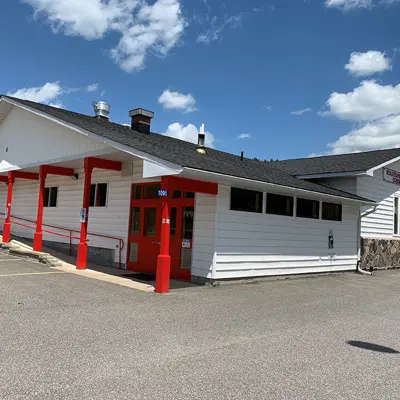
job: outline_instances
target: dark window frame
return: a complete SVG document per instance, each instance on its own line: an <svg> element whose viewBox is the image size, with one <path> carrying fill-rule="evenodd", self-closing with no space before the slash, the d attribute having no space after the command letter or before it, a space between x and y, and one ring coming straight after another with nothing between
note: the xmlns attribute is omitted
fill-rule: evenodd
<svg viewBox="0 0 400 400"><path fill-rule="evenodd" d="M311 199L297 197L296 200L296 217L300 218L313 219L320 219L320 212L321 206L320 201ZM299 214L299 199L301 203L302 202L309 202L317 205L317 211L315 216L310 214L303 213Z"/></svg>
<svg viewBox="0 0 400 400"><path fill-rule="evenodd" d="M322 203L322 220L332 221L341 222L343 221L343 208L342 204L337 203L323 202ZM324 207L326 206L332 206L339 207L339 219L333 218L328 218L324 212Z"/></svg>
<svg viewBox="0 0 400 400"><path fill-rule="evenodd" d="M90 196L89 207L101 208L105 208L108 206L108 202L109 186L108 182L95 182L97 183L92 183L90 189ZM99 203L98 192L99 188L98 190L99 185L105 185L106 189L106 192L104 198L104 205L100 205ZM93 187L94 189L94 194L93 191Z"/></svg>
<svg viewBox="0 0 400 400"><path fill-rule="evenodd" d="M266 198L266 214L271 215L285 216L292 217L294 216L294 197L292 196L283 195L275 193L267 193ZM282 201L282 205L284 200L286 203L289 199L290 208L292 210L288 212L288 207L286 207L286 211L280 211L276 209L275 210L271 209L272 200L274 197L274 200L278 200ZM287 206L287 202L286 205Z"/></svg>
<svg viewBox="0 0 400 400"><path fill-rule="evenodd" d="M58 206L58 186L52 186L50 187L45 187L45 189L43 201L43 206L47 208L57 208ZM52 197L52 196L55 191L55 197ZM55 199L55 202L51 201Z"/></svg>
<svg viewBox="0 0 400 400"><path fill-rule="evenodd" d="M259 214L263 213L264 194L263 192L234 187L231 187L230 198L230 210L235 211L245 212L249 212ZM259 201L258 208L256 203L253 208L244 206L238 206L237 203L238 203L236 199L235 200L233 195L238 196L243 198L243 195L248 194L254 193L257 196L261 195L261 199ZM255 202L258 201L254 198Z"/></svg>

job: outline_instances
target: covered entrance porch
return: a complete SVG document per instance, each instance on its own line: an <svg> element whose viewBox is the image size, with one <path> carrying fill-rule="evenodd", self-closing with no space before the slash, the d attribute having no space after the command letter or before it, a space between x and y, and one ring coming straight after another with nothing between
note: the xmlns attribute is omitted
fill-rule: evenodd
<svg viewBox="0 0 400 400"><path fill-rule="evenodd" d="M130 220L128 236L127 257L127 269L132 271L152 274L156 274L156 292L169 292L169 278L191 281L192 252L194 244L195 204L195 193L201 193L217 195L218 191L218 184L182 178L169 176L162 178L161 182L154 182L133 184L131 194Z"/></svg>

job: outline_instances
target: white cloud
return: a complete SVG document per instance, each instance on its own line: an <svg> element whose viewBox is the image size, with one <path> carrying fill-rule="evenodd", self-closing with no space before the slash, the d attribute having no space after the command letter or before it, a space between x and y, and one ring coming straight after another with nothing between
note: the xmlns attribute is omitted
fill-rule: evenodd
<svg viewBox="0 0 400 400"><path fill-rule="evenodd" d="M54 107L61 108L63 107L63 104L59 98L59 97L64 95L68 95L82 91L89 92L93 92L98 90L99 88L98 84L94 84L79 88L74 88L62 87L59 81L54 82L49 82L40 87L22 88L14 92L8 92L7 95L18 98L35 102L47 104Z"/></svg>
<svg viewBox="0 0 400 400"><path fill-rule="evenodd" d="M372 0L326 0L325 3L328 8L337 8L342 9L347 11L348 10L358 8L370 8L374 5Z"/></svg>
<svg viewBox="0 0 400 400"><path fill-rule="evenodd" d="M62 32L66 35L75 36L81 36L88 40L94 40L102 38L111 32L116 32L121 36L118 45L111 50L110 54L123 70L130 72L144 68L146 56L152 53L164 58L173 47L177 45L183 33L186 23L182 15L180 0L157 0L150 5L144 0L45 0L22 0L34 8L34 15L38 18L43 17L51 26L54 33Z"/></svg>
<svg viewBox="0 0 400 400"><path fill-rule="evenodd" d="M35 102L50 104L48 103L58 104L54 101L62 94L63 90L58 81L51 83L49 82L41 87L22 88L14 92L8 92L7 95L9 96L16 97L21 99L28 100Z"/></svg>
<svg viewBox="0 0 400 400"><path fill-rule="evenodd" d="M372 80L366 80L361 83L359 87L355 88L352 92L346 93L339 93L335 92L331 94L327 102L329 110L321 115L331 115L343 120L368 121L384 117L390 114L395 114L400 113L400 84L396 86L387 85L383 86Z"/></svg>
<svg viewBox="0 0 400 400"><path fill-rule="evenodd" d="M186 126L177 122L170 125L167 130L164 134L168 136L187 141L193 143L198 144L198 137L199 129L194 126L193 124L189 124ZM215 139L214 135L210 132L206 131L205 134L205 143L206 147L214 148L214 143Z"/></svg>
<svg viewBox="0 0 400 400"><path fill-rule="evenodd" d="M300 116L308 112L310 112L313 110L310 108L306 108L302 109L294 111L291 112L292 115Z"/></svg>
<svg viewBox="0 0 400 400"><path fill-rule="evenodd" d="M251 135L246 133L241 133L243 134L239 134L237 137L238 140L242 140L249 139L252 137Z"/></svg>
<svg viewBox="0 0 400 400"><path fill-rule="evenodd" d="M242 22L243 14L238 14L238 15L226 17L221 23L219 18L215 16L212 18L209 24L210 25L208 29L200 34L197 39L197 42L208 44L214 42L222 40L222 35L223 31L227 28L237 28L241 26Z"/></svg>
<svg viewBox="0 0 400 400"><path fill-rule="evenodd" d="M272 105L264 105L263 109L264 108L267 112L268 110L268 112L272 110Z"/></svg>
<svg viewBox="0 0 400 400"><path fill-rule="evenodd" d="M167 89L162 94L158 99L158 103L162 105L166 109L173 109L182 110L186 112L191 112L196 111L196 101L194 97L190 94L185 94L178 92L173 92Z"/></svg>
<svg viewBox="0 0 400 400"><path fill-rule="evenodd" d="M373 50L364 53L356 52L351 53L349 63L345 65L345 69L349 71L353 75L358 77L371 75L379 72L383 72L391 69L391 60L384 55L386 54L379 51L371 51Z"/></svg>
<svg viewBox="0 0 400 400"><path fill-rule="evenodd" d="M369 122L362 127L358 129L353 130L332 143L328 144L329 151L326 154L338 154L371 150L400 147L400 114L390 115L381 119Z"/></svg>
<svg viewBox="0 0 400 400"><path fill-rule="evenodd" d="M94 92L99 90L99 84L97 83L93 84L91 84L86 86L86 91L89 92Z"/></svg>
<svg viewBox="0 0 400 400"><path fill-rule="evenodd" d="M388 6L399 2L399 0L325 0L326 7L331 8L337 8L342 10L347 11L354 9L371 9L375 6Z"/></svg>

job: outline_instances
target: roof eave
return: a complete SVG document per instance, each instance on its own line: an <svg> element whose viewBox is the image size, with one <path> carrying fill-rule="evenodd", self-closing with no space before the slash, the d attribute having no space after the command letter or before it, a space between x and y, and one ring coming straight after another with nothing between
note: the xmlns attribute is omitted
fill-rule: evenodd
<svg viewBox="0 0 400 400"><path fill-rule="evenodd" d="M365 170L358 170L360 171L341 172L327 173L313 174L293 175L297 177L295 178L302 179L322 179L326 178L347 177L351 177L356 176L369 175L369 171Z"/></svg>
<svg viewBox="0 0 400 400"><path fill-rule="evenodd" d="M95 141L103 143L117 150L127 153L144 160L157 165L161 167L165 167L175 172L173 174L178 174L182 171L182 167L179 165L144 152L103 137L85 129L79 127L71 123L62 120L53 116L51 116L44 112L37 110L13 100L4 95L0 97L0 102L3 101L8 103L51 121L83 135Z"/></svg>
<svg viewBox="0 0 400 400"><path fill-rule="evenodd" d="M319 192L271 183L245 178L208 171L187 167L184 167L182 174L183 177L202 179L212 182L229 185L233 183L239 184L256 185L261 185L267 189L268 188L283 189L294 193L311 194L314 196L320 196L326 198L339 200L343 202L347 202L354 203L365 206L366 205L376 205L376 202L366 199L365 200L348 198L348 197L332 195Z"/></svg>

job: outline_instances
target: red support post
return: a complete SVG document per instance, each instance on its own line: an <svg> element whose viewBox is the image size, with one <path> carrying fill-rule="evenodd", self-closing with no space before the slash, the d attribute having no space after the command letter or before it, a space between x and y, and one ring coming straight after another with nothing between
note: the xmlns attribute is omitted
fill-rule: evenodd
<svg viewBox="0 0 400 400"><path fill-rule="evenodd" d="M10 222L11 218L11 212L12 200L13 188L14 178L12 172L8 172L8 188L7 201L5 210L6 216L3 228L3 242L6 243L10 242L11 224Z"/></svg>
<svg viewBox="0 0 400 400"><path fill-rule="evenodd" d="M87 254L88 250L87 241L87 232L89 212L90 194L91 182L91 178L93 169L93 165L90 158L85 158L84 163L84 168L85 176L84 181L83 202L81 216L84 220L81 220L80 241L78 245L77 262L76 266L78 270L85 270L87 265Z"/></svg>
<svg viewBox="0 0 400 400"><path fill-rule="evenodd" d="M161 228L160 249L160 253L157 259L156 284L155 289L156 293L168 293L170 284L170 272L171 258L169 253L170 247L170 219L169 200L169 196L162 198L162 215ZM161 189L168 191L169 187L168 182L168 178L163 177L161 183Z"/></svg>
<svg viewBox="0 0 400 400"><path fill-rule="evenodd" d="M44 166L40 166L40 174L39 172L40 179L40 183L38 203L38 211L37 216L36 231L34 235L34 239L33 250L37 252L42 252L42 244L43 234L42 229L43 217L44 197L46 177L47 177L47 173Z"/></svg>

